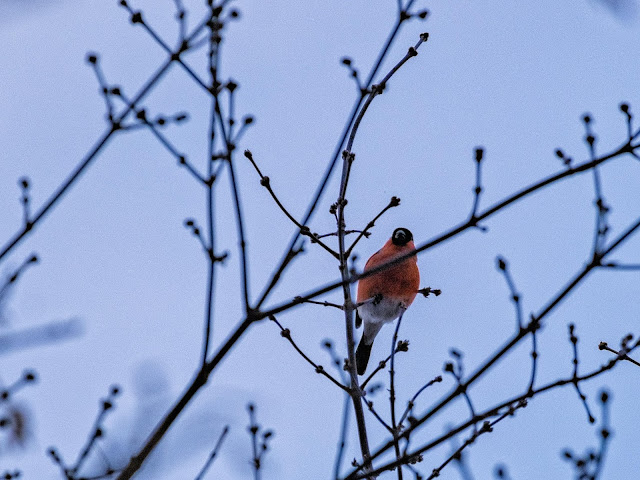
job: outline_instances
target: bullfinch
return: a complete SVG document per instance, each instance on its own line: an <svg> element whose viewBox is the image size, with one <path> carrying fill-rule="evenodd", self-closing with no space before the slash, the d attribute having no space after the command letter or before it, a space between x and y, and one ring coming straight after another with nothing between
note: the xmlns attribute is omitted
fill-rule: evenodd
<svg viewBox="0 0 640 480"><path fill-rule="evenodd" d="M374 339L384 323L390 323L404 313L414 300L419 289L420 278L416 255L412 256L386 269L360 280L357 289L357 303L362 304L356 308L356 329L364 322L363 334L356 351L357 374L363 375L368 363ZM383 247L369 258L364 268L365 272L398 257L415 250L412 233L407 228L397 228Z"/></svg>

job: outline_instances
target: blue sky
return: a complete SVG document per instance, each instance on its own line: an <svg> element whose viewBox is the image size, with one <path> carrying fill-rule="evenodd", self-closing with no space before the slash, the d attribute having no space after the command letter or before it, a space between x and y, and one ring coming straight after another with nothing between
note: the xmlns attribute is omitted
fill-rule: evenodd
<svg viewBox="0 0 640 480"><path fill-rule="evenodd" d="M637 104L640 64L634 61L640 30L633 2L608 2L618 10L591 0L564 2L421 2L431 12L427 21L405 25L382 70L389 69L424 30L431 34L418 56L403 67L368 111L353 148L356 154L347 210L348 228L361 228L396 194L403 203L380 219L370 238L357 246L360 268L398 226L408 227L420 244L468 217L474 177L473 148L485 146L483 207L563 167L553 153L558 146L577 160L587 159L581 114L592 113L598 153L610 152L625 140L625 125L617 106L622 100ZM8 332L75 316L82 320L83 335L68 341L2 356L1 380L8 384L27 367L37 370L40 381L17 395L32 421L33 435L26 451L0 452L0 469L19 467L27 478L60 478L44 450L54 444L70 462L84 443L100 401L113 383L124 389L106 425L105 449L118 467L188 382L199 360L207 265L198 244L181 224L186 217L205 220L205 193L146 130L116 136L67 197L0 266L7 273L36 251L42 262L22 277L7 306ZM234 2L243 15L227 27L221 73L238 81L237 110L257 118L238 150L248 148L293 216L301 217L332 152L357 90L339 60L347 55L366 73L393 24L396 1ZM0 221L3 242L19 228L22 217L17 179L27 174L34 207L42 203L105 130L104 107L92 70L83 62L88 51L98 52L106 78L132 95L166 57L141 29L132 27L117 2L61 0L24 9L9 1L0 5L0 143ZM486 222L488 232L471 231L418 257L424 285L443 289L440 298L417 299L404 318L400 337L411 339L411 351L399 357L398 396L404 401L441 370L451 347L461 350L469 372L511 336L515 322L505 282L495 268L496 254L507 257L526 312L537 311L588 260L593 234L593 179L585 173L527 198ZM312 371L281 337L275 324L261 323L240 342L174 428L141 478L194 478L225 423L232 429L210 478L248 478L250 451L245 404L256 402L259 422L277 432L264 463L264 478L330 478L342 409L342 393ZM496 463L505 463L514 479L571 478L571 471L559 456L565 446L579 451L598 442L574 390L565 388L541 396L468 449L468 460L476 478L489 478ZM601 340L612 344L637 327L639 285L637 273L597 272L553 313L540 336L540 384L572 372L567 323L577 324L582 371L594 369L611 357L596 348ZM294 229L263 190L252 167L239 155L237 161L248 228L251 298L258 298ZM613 390L612 423L615 432L603 478L628 478L640 469L636 442L638 368L625 364L583 387L596 414L596 394L603 385ZM189 111L190 121L164 131L204 172L208 98L175 66L144 105L151 114ZM220 251L229 250L231 259L219 270L213 342L216 346L241 319L237 247L227 179L215 196ZM320 342L330 337L343 352L345 345L342 315L321 307L303 306L279 317L306 352L326 366L330 365ZM639 162L622 157L601 171L614 236L640 213ZM267 302L269 306L338 278L337 264L321 250L309 245ZM480 409L524 389L529 378L528 341L469 392ZM177 35L173 1L136 1L134 5L169 40ZM328 209L337 196L338 181L334 178L312 223L313 231L329 232L336 227ZM423 441L469 414L460 400L426 429ZM424 411L453 387L450 379L424 393L417 411ZM385 327L376 341L372 358L382 358L389 349L393 329ZM421 470L428 472L449 454L450 444L427 454ZM615 258L638 264L638 238L621 247ZM185 1L192 26L204 12L202 3ZM385 431L368 416L373 446L383 442ZM356 432L352 424L346 459L358 456ZM197 71L205 73L204 52L187 57ZM447 468L441 478L460 478L454 466ZM384 391L376 396L376 405L386 405ZM325 299L341 300L337 292Z"/></svg>

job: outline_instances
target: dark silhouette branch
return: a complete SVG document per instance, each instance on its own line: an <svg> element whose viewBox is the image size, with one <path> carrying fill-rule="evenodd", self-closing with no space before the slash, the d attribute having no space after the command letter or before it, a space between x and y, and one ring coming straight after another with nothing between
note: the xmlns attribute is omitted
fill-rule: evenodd
<svg viewBox="0 0 640 480"><path fill-rule="evenodd" d="M599 433L600 443L598 451L589 450L582 456L577 455L567 448L562 453L562 458L572 464L576 474L576 478L591 480L597 480L600 476L611 434L609 423L609 395L607 391L600 391L600 400L602 415L602 425L598 432Z"/></svg>
<svg viewBox="0 0 640 480"><path fill-rule="evenodd" d="M54 463L60 468L61 472L67 480L74 480L84 478L78 475L93 449L98 449L98 441L103 438L104 433L103 422L107 414L113 410L115 398L119 395L121 389L117 386L111 386L107 397L101 401L101 406L92 428L89 436L85 444L81 450L75 463L71 466L66 465L57 449L53 447L49 448L48 453ZM108 466L105 473L95 478L105 478L117 472Z"/></svg>
<svg viewBox="0 0 640 480"><path fill-rule="evenodd" d="M296 297L299 298L300 303L305 303L335 308L340 310L344 310L344 309L343 305L341 305L325 301L319 302L321 301L307 300L306 300L301 297Z"/></svg>
<svg viewBox="0 0 640 480"><path fill-rule="evenodd" d="M252 444L252 463L254 475L254 480L260 480L261 476L262 458L268 450L268 442L273 436L273 430L267 430L260 435L261 427L257 424L255 416L255 407L252 403L248 405L248 410L250 418L250 423L248 430L251 436Z"/></svg>
<svg viewBox="0 0 640 480"><path fill-rule="evenodd" d="M512 350L526 335L539 328L541 321L552 311L598 266L602 258L598 258L588 264L575 275L572 280L553 297L536 315L532 315L532 321L524 328L519 331L510 339L492 356L486 361L462 384L462 388L466 389L484 375L486 371L508 352ZM461 393L461 388L459 387L431 408L401 434L407 439L418 428L446 406ZM612 242L602 253L603 258L626 241L640 226L640 218ZM373 454L371 460L374 460L393 446L393 440L389 440ZM528 398L541 389L533 389L522 397ZM347 477L353 479L356 471ZM590 376L578 377L580 381ZM570 382L573 383L573 377Z"/></svg>
<svg viewBox="0 0 640 480"><path fill-rule="evenodd" d="M0 299L6 296L9 290L19 279L24 272L30 267L36 265L39 261L38 257L34 252L31 256L24 260L20 266L11 274L7 277L3 284L0 287Z"/></svg>
<svg viewBox="0 0 640 480"><path fill-rule="evenodd" d="M23 228L14 234L0 250L0 261L32 232L34 228L58 203L86 170L91 166L93 162L115 133L121 129L121 123L130 112L132 108L139 103L148 95L167 72L172 64L176 59L170 56L149 78L133 97L131 104L123 109L120 113L116 115L111 125L101 136L69 175L36 212ZM208 19L198 24L188 38L187 42L197 36L207 25ZM89 63L96 63L97 57L91 54L88 58Z"/></svg>
<svg viewBox="0 0 640 480"><path fill-rule="evenodd" d="M621 359L628 361L633 364L640 367L640 362L628 356L625 348L624 347L619 351L612 348L608 346L607 342L600 342L599 347L600 350L605 350L615 354ZM636 343L633 348L636 348L640 343L640 338Z"/></svg>
<svg viewBox="0 0 640 480"><path fill-rule="evenodd" d="M321 236L316 233L312 233L309 228L299 223L289 212L276 195L271 186L270 179L268 176L264 176L253 158L252 154L249 150L245 150L244 155L251 163L260 177L260 183L269 193L276 204L289 220L300 229L301 234L310 238L312 243L316 243L329 253L335 258L339 257L337 253L320 240Z"/></svg>
<svg viewBox="0 0 640 480"><path fill-rule="evenodd" d="M366 79L362 84L363 89L359 94L356 99L336 145L330 161L323 175L301 222L302 225L307 225L311 219L323 195L340 157L353 125L372 84L378 73L391 47L397 38L402 26L409 18L402 13L411 8L415 0L409 0L404 8L399 10L395 22ZM279 263L254 308L260 309L280 279L283 272L290 262L292 252L294 251L301 233L297 230L292 237ZM422 18L426 17L426 9Z"/></svg>
<svg viewBox="0 0 640 480"><path fill-rule="evenodd" d="M346 447L346 442L349 423L350 403L350 397L347 393L345 396L342 412L342 418L340 430L340 434L338 444L338 448L334 464L334 480L338 480L341 476L340 471Z"/></svg>
<svg viewBox="0 0 640 480"><path fill-rule="evenodd" d="M400 447L398 439L399 432L401 431L401 424L398 423L396 417L396 410L395 369L395 355L399 341L398 340L398 334L404 311L398 318L392 341L390 359L389 382L389 398L391 421L391 433L394 439L394 444L395 454L397 459L401 457ZM398 480L403 480L402 465L396 468Z"/></svg>
<svg viewBox="0 0 640 480"><path fill-rule="evenodd" d="M353 249L362 238L363 237L368 237L370 229L374 227L376 222L385 212L391 208L396 207L400 204L400 198L393 196L390 200L388 204L368 223L364 230L362 230L358 236L347 250L346 255L350 256L353 250Z"/></svg>
<svg viewBox="0 0 640 480"><path fill-rule="evenodd" d="M477 438L484 434L492 432L495 425L510 416L514 416L516 409L523 408L526 406L526 402L520 402L517 404L512 406L505 412L492 421L484 421L480 429L474 429L473 433L465 440L461 446L436 468L432 471L431 475L426 480L431 480L440 476L441 471L450 463L460 457L463 451L477 440Z"/></svg>
<svg viewBox="0 0 640 480"><path fill-rule="evenodd" d="M451 349L449 354L453 357L455 364L452 362L447 362L444 367L444 371L452 375L457 383L457 390L463 397L469 409L472 418L476 418L476 412L466 387L463 383L463 368L462 355L457 349ZM474 423L473 428L474 433L477 433L477 427Z"/></svg>
<svg viewBox="0 0 640 480"><path fill-rule="evenodd" d="M384 360L380 361L376 367L366 379L362 383L360 388L364 390L365 388L378 372L384 369L391 358L391 354ZM397 342L396 346L395 353L402 352L408 352L409 342L406 340L402 340L404 341Z"/></svg>
<svg viewBox="0 0 640 480"><path fill-rule="evenodd" d="M577 348L578 338L575 334L575 325L570 323L569 327L569 339L572 345L573 353L573 358L572 362L573 366L573 372L574 386L577 393L584 407L587 414L588 420L590 423L594 423L595 419L591 413L587 400L586 395L582 391L579 384L578 379L578 367L579 363L578 356L578 352Z"/></svg>
<svg viewBox="0 0 640 480"><path fill-rule="evenodd" d="M329 379L332 383L340 388L346 392L350 390L346 387L326 371L322 365L317 364L306 355L299 347L292 338L290 330L282 326L275 316L271 316L270 320L274 322L280 329L282 337L288 340L293 347L308 363L314 367L316 373L320 374L324 376Z"/></svg>
<svg viewBox="0 0 640 480"><path fill-rule="evenodd" d="M516 316L516 330L522 329L523 324L523 315L522 310L521 297L516 288L513 279L509 270L507 261L502 257L499 256L496 263L498 270L502 272L510 292L510 298L514 305Z"/></svg>
<svg viewBox="0 0 640 480"><path fill-rule="evenodd" d="M411 58L417 56L419 47L428 40L428 33L422 33L417 43L412 47L410 47L405 55L387 74L378 84L372 86L367 98L359 112L355 120L344 151L351 153L354 141L360 124L369 107L376 96L383 93L387 83L398 70Z"/></svg>
<svg viewBox="0 0 640 480"><path fill-rule="evenodd" d="M389 462L374 469L373 471L366 474L359 473L359 468L344 478L350 480L363 479L370 475L376 475L396 467L402 463L406 463L417 456L429 451L459 434L470 427L475 423L482 422L489 418L500 416L504 413L502 410L512 411L519 403L523 403L523 407L529 404L531 398L541 394L564 386L573 385L574 380L572 376L554 381L537 388L532 393L528 392L509 399L479 413L473 418L461 423L412 452L405 454L405 457L399 462L396 460ZM616 357L600 367L582 376L578 377L578 382L584 382L600 376L605 373L614 368L621 359Z"/></svg>
<svg viewBox="0 0 640 480"><path fill-rule="evenodd" d="M474 199L469 219L469 221L475 223L475 226L482 231L486 231L488 229L485 227L479 226L476 221L476 217L479 206L480 198L481 193L483 189L481 179L481 166L483 158L484 149L480 147L475 149L475 163L476 167L475 184L473 191L474 195Z"/></svg>
<svg viewBox="0 0 640 480"><path fill-rule="evenodd" d="M602 265L603 267L608 268L625 271L636 271L640 270L640 264L622 264L615 262L610 262Z"/></svg>
<svg viewBox="0 0 640 480"><path fill-rule="evenodd" d="M635 145L625 145L605 156L601 157L594 161L588 161L568 170L547 177L509 196L490 207L477 216L478 221L491 217L508 206L522 199L543 188L558 182L570 176L585 172L598 165L640 148L640 144ZM417 255L457 236L473 226L467 221L453 227L441 234L417 246L416 250L396 258L360 274L351 276L347 283L354 283L360 280L385 270L413 256ZM341 287L345 281L340 280L315 289L308 293L297 296L305 300L312 299ZM271 314L277 314L289 308L300 301L290 300L261 311L261 317L265 317ZM605 253L603 252L597 261L601 261Z"/></svg>
<svg viewBox="0 0 640 480"><path fill-rule="evenodd" d="M407 406L405 411L398 422L401 426L404 422L411 414L415 405L415 403L419 395L429 387L437 383L443 382L442 376L438 375L421 387L408 402Z"/></svg>
<svg viewBox="0 0 640 480"><path fill-rule="evenodd" d="M350 393L353 403L364 468L366 472L370 467L370 453L364 414L362 407L362 390L359 385L358 375L356 370L353 313L353 304L350 285L351 281L351 273L348 267L349 256L345 247L345 233L346 228L345 213L347 190L352 165L355 159L355 155L352 151L353 143L359 126L368 108L375 97L383 91L386 84L393 75L412 57L417 56L417 49L427 38L427 34L422 34L417 44L409 49L407 54L397 63L383 79L381 83L373 87L357 116L353 124L345 150L342 155L343 161L343 166L339 192L336 204L338 239L339 267L342 279L348 359L347 365L350 377Z"/></svg>
<svg viewBox="0 0 640 480"><path fill-rule="evenodd" d="M0 391L0 403L6 402L12 399L15 394L24 387L37 381L37 376L35 372L31 370L25 370L20 378L19 378L7 387L3 387Z"/></svg>

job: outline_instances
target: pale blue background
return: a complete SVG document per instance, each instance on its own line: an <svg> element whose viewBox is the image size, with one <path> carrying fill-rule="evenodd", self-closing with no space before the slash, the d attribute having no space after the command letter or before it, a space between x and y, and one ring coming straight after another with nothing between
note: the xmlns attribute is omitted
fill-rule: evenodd
<svg viewBox="0 0 640 480"><path fill-rule="evenodd" d="M638 103L640 25L633 2L610 2L609 7L595 1L483 2L433 0L418 6L432 11L428 22L406 24L388 59L386 70L427 30L431 39L391 81L385 94L374 102L359 132L347 216L350 228L361 228L396 194L403 204L382 217L370 239L359 244L360 267L398 225L410 228L420 243L466 218L472 201L473 147L485 145L483 206L561 168L552 151L559 146L578 161L586 158L580 115L587 110L594 116L599 152L609 152L624 140L625 130L619 102ZM84 442L101 398L113 382L124 390L106 424L105 451L119 467L191 377L200 355L206 264L199 246L181 224L187 216L204 222L205 193L147 131L117 136L69 195L1 267L7 272L35 250L43 262L22 278L7 311L13 330L78 315L83 321L84 335L74 340L0 357L2 382L12 382L27 366L37 370L40 381L17 396L29 414L33 435L25 452L0 452L0 470L19 467L26 478L61 478L44 450L54 444L70 463ZM92 71L83 63L87 51L98 51L107 78L131 95L166 57L140 27L133 28L116 1L0 2L0 223L3 243L21 224L17 178L29 175L34 205L40 205L105 129L103 103ZM366 73L390 29L396 1L235 2L243 17L226 29L221 73L239 82L237 109L258 119L238 149L249 148L284 203L300 218L330 156L356 92L339 59L346 54ZM401 337L411 339L411 351L399 357L398 396L403 401L440 370L452 346L464 352L468 372L510 337L515 322L505 283L494 267L496 254L506 255L527 312L538 310L588 259L593 233L592 177L584 174L528 198L487 222L488 234L472 231L419 257L424 285L443 289L440 298L417 299L403 322ZM141 478L193 479L226 422L232 430L208 478L251 478L245 403L257 402L259 423L277 432L264 462L264 479L331 478L343 395L317 374L285 343L274 324L254 326L181 418ZM559 453L567 445L580 452L599 441L574 391L569 387L541 396L467 450L475 478L491 478L495 463L505 463L514 479L571 478L572 472ZM615 344L628 331L638 333L639 274L597 271L549 319L540 338L539 384L571 373L571 352L565 325L576 322L583 373L611 358L596 348L599 340ZM252 299L260 293L293 230L260 185L249 163L237 156L248 228ZM638 471L638 368L626 364L583 387L598 419L597 393L604 384L613 390L612 419L614 435L602 478L634 478ZM207 97L176 66L145 103L151 114L189 111L191 122L164 131L203 171L206 142ZM226 177L217 195L219 250L231 250L231 260L219 270L213 342L216 346L240 319L235 231ZM614 235L640 214L640 164L629 158L613 161L602 173ZM321 341L330 337L344 350L343 320L338 312L309 305L280 316L304 350L328 367ZM523 390L529 379L529 341L470 391L478 410ZM337 278L337 264L318 248L307 248L267 303L272 304ZM137 0L134 5L169 40L177 33L172 1ZM423 441L469 414L460 401L424 430ZM321 234L335 228L327 209L338 194L335 180L312 225ZM427 473L449 455L450 444L427 454L420 470ZM422 395L418 413L450 390L449 380ZM620 250L616 258L639 263L637 237ZM389 351L391 327L385 328L373 350L374 359ZM204 2L186 2L191 26L201 18ZM373 447L385 439L383 430L367 416ZM352 427L345 463L358 454L356 434ZM204 74L204 54L187 57ZM376 396L378 409L387 416L385 392ZM460 478L451 465L440 478Z"/></svg>

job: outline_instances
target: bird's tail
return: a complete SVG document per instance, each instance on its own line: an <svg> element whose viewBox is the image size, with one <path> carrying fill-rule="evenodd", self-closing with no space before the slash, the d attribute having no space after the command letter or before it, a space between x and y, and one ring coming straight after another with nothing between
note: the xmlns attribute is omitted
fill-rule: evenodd
<svg viewBox="0 0 640 480"><path fill-rule="evenodd" d="M366 344L363 337L360 342L357 348L356 353L356 363L358 375L362 375L365 373L370 356L373 341L371 344Z"/></svg>

